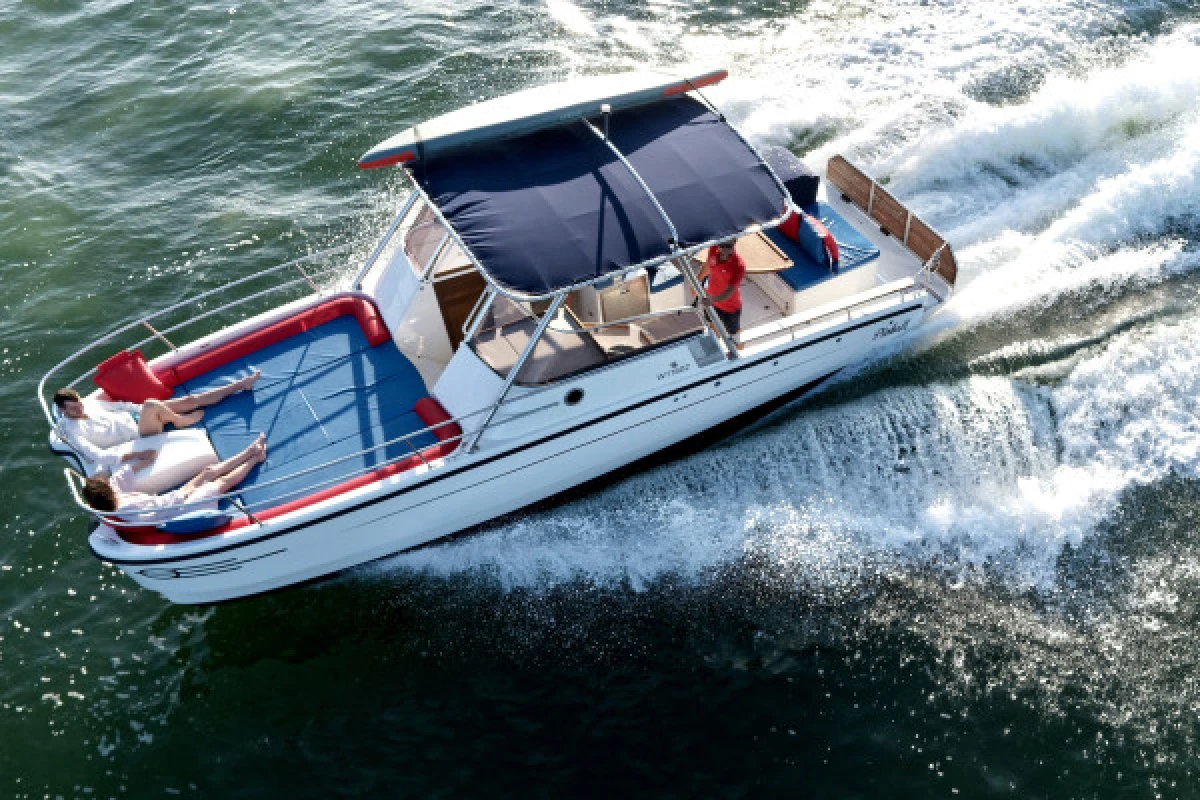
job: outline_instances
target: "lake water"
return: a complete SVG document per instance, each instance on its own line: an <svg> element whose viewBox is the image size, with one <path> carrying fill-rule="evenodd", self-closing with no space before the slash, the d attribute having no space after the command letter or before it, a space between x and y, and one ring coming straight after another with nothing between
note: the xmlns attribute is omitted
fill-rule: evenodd
<svg viewBox="0 0 1200 800"><path fill-rule="evenodd" d="M1200 314L1200 7L1166 0L675 2L252 3L191 4L44 1L0 4L0 796L10 797L650 796L1197 797L1200 631ZM919 335L809 399L713 447L572 499L303 588L212 608L173 607L89 555L87 520L71 509L34 395L46 369L121 320L301 254L351 242L365 254L402 190L395 172L356 170L355 158L393 132L464 104L551 80L630 67L728 66L732 78L707 93L755 143L786 145L816 167L840 151L880 179L955 244L962 270L956 297Z"/></svg>

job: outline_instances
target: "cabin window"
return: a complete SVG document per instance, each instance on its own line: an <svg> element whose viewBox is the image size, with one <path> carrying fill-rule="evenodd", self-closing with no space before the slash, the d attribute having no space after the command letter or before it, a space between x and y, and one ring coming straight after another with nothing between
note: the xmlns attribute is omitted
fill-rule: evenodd
<svg viewBox="0 0 1200 800"><path fill-rule="evenodd" d="M432 262L443 250L448 240L448 229L438 218L428 204L420 202L414 211L404 240L405 251L418 277L423 277L427 274Z"/></svg>

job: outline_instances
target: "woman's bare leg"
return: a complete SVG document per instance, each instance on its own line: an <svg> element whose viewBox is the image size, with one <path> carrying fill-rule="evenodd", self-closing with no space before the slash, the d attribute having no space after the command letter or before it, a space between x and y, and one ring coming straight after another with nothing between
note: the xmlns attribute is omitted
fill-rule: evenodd
<svg viewBox="0 0 1200 800"><path fill-rule="evenodd" d="M149 399L143 403L138 419L138 431L140 436L148 436L162 433L168 424L181 428L194 424L203 417L203 411L195 411L189 414L180 414L170 408L168 403L154 399Z"/></svg>
<svg viewBox="0 0 1200 800"><path fill-rule="evenodd" d="M202 484L223 479L247 464L254 465L265 459L265 434L260 434L256 441L227 460L206 467L184 485L185 494L189 494ZM244 480L249 468L239 478L238 483Z"/></svg>
<svg viewBox="0 0 1200 800"><path fill-rule="evenodd" d="M223 476L216 481L220 494L226 494L243 482L251 470L266 458L265 447L259 449L251 459Z"/></svg>
<svg viewBox="0 0 1200 800"><path fill-rule="evenodd" d="M169 424L180 429L198 423L205 413L200 408L215 404L236 392L248 389L261 377L261 371L255 370L251 375L222 387L193 395L162 401L151 399L142 404L142 409L138 421L138 431L141 436L155 435L163 432Z"/></svg>
<svg viewBox="0 0 1200 800"><path fill-rule="evenodd" d="M250 375L221 387L178 398L173 398L163 402L172 412L181 415L188 414L198 409L215 404L235 393L250 389L261 376L261 371L256 369Z"/></svg>

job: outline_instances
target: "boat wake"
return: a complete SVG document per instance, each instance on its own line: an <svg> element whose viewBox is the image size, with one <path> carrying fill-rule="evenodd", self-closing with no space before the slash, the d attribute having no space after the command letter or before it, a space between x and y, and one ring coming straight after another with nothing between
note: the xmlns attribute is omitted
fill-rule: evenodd
<svg viewBox="0 0 1200 800"><path fill-rule="evenodd" d="M1130 487L1200 467L1200 421L1193 410L1200 370L1200 324L1150 315L1086 343L1066 346L1015 326L1003 353L975 357L1001 372L932 386L886 386L847 402L795 409L731 441L561 506L504 521L477 534L389 560L383 568L442 575L475 574L509 587L550 587L573 581L644 588L667 576L699 581L730 568L751 568L775 579L834 589L922 564L965 578L998 575L1011 585L1045 587L1054 581L1058 555L1092 533ZM1200 256L1185 244L1200 207L1200 29L1193 25L1131 49L1123 62L1082 76L1055 74L1052 60L1018 103L988 104L935 80L922 88L949 110L933 133L904 126L835 134L807 156L812 164L841 149L863 158L922 214L961 245L962 289L923 336L954 336L976 325L1064 304L1078 316L1081 295L1099 295L1102 302L1197 271ZM751 76L724 91L737 94L732 112L758 107L748 125L763 139L806 140L805 125L834 125L801 103L773 104ZM568 3L550 9L576 39L589 33ZM911 115L911 97L871 114L893 122ZM1049 379L1019 372L1030 361L1057 362ZM961 81L977 81L996 70L994 61L970 65ZM872 85L879 88L904 74L884 70ZM782 49L770 55L776 68L792 57Z"/></svg>
<svg viewBox="0 0 1200 800"><path fill-rule="evenodd" d="M697 580L734 565L749 565L777 578L830 589L923 563L962 577L999 575L1014 585L1046 586L1055 579L1056 560L1065 543L1078 544L1114 506L1125 489L1177 472L1195 476L1200 470L1200 422L1192 402L1200 390L1200 321L1129 330L1077 364L1057 388L1037 388L1007 377L974 377L956 385L890 388L842 405L789 413L729 442L627 480L568 505L517 519L450 543L397 557L388 566L443 575L472 571L509 587L551 586L574 580L641 588L666 575Z"/></svg>

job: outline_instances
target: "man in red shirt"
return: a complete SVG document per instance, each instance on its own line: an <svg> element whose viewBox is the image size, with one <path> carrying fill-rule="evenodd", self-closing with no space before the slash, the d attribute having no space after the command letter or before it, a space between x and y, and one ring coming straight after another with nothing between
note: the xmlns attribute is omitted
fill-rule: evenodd
<svg viewBox="0 0 1200 800"><path fill-rule="evenodd" d="M710 249L706 262L698 276L701 282L708 278L706 302L711 304L731 337L737 334L741 328L740 322L742 305L740 286L745 277L746 267L743 259L735 251L733 242L724 242ZM741 343L737 343L738 350L742 348Z"/></svg>

